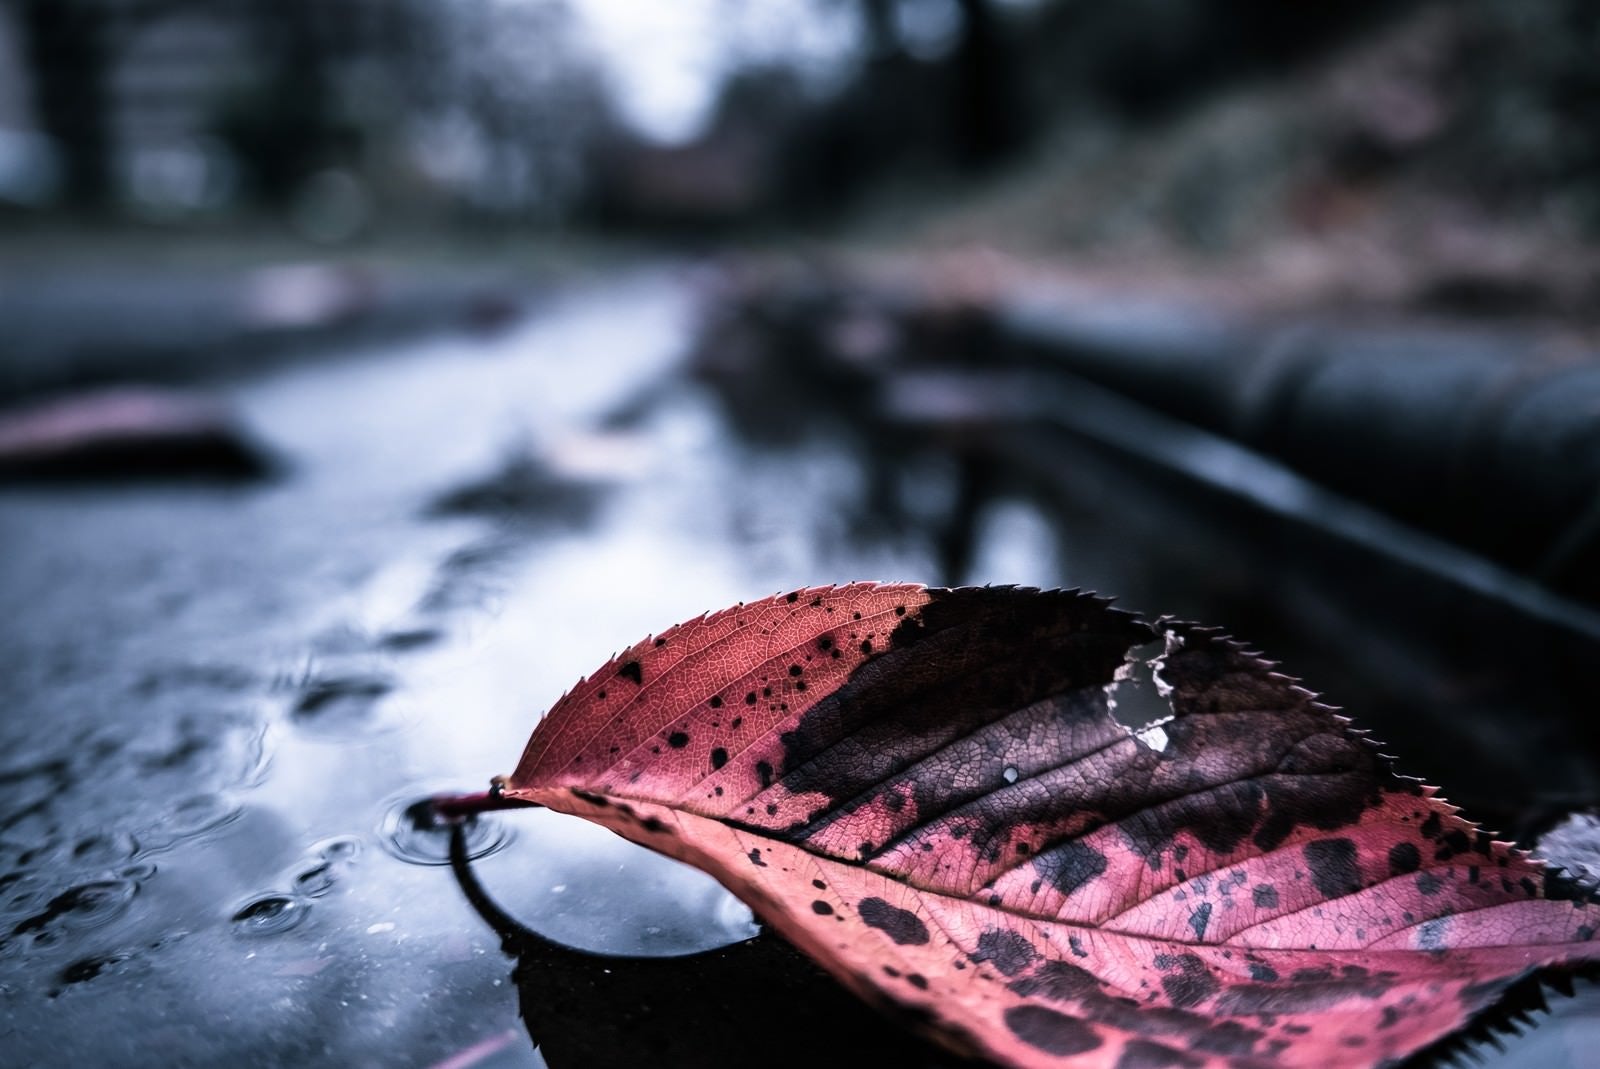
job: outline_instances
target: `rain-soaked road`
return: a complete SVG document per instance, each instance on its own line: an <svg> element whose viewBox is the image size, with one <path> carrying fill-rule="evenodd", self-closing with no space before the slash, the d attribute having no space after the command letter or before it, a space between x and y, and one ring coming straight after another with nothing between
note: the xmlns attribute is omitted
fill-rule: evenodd
<svg viewBox="0 0 1600 1069"><path fill-rule="evenodd" d="M864 529L849 506L876 492L847 443L775 450L742 443L714 399L680 372L693 312L690 284L670 273L645 272L564 291L528 321L492 337L445 337L273 372L226 389L287 469L267 484L6 489L0 493L0 597L9 612L0 651L0 1054L4 1065L544 1065L524 1028L501 944L441 866L444 842L406 829L404 806L434 789L475 788L512 765L539 712L620 646L701 611L798 585L863 578L939 579L937 546L912 523ZM561 942L606 953L668 955L734 942L755 932L748 911L706 878L575 821L527 811L479 827L477 877L518 920ZM1046 520L1015 502L986 512L968 579L1052 584L1075 579ZM1576 1065L1599 1029L1595 998L1570 1003L1500 1065ZM935 498L952 477L936 464L922 474Z"/></svg>

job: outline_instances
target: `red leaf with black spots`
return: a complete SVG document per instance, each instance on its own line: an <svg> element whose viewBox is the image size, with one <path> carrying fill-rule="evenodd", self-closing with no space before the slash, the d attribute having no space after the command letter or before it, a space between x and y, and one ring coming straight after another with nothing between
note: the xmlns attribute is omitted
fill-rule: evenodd
<svg viewBox="0 0 1600 1069"><path fill-rule="evenodd" d="M1368 739L1290 679L1214 630L1166 622L1152 626L1080 593L861 584L793 593L692 620L626 651L563 698L536 729L505 793L601 823L627 838L708 870L864 999L900 1003L953 1048L1022 1067L1376 1066L1449 1037L1530 971L1600 959L1600 908L1586 891L1475 827L1419 782L1397 775ZM1159 730L1133 735L1110 715L1107 689L1125 673L1130 650L1158 637L1167 645L1154 670L1174 714Z"/></svg>

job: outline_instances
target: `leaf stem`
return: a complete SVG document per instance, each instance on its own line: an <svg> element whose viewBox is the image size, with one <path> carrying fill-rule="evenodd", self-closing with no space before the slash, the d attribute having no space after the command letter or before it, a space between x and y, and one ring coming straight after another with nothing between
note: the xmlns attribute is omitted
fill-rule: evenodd
<svg viewBox="0 0 1600 1069"><path fill-rule="evenodd" d="M434 796L431 800L433 810L438 817L448 821L462 821L487 812L524 808L542 808L538 804L504 795L504 783L497 777L488 790L461 794L443 794Z"/></svg>

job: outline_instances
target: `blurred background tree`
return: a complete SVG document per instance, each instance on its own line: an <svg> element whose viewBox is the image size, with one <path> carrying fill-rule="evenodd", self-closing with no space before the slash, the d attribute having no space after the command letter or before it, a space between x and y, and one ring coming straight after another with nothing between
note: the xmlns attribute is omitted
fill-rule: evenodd
<svg viewBox="0 0 1600 1069"><path fill-rule="evenodd" d="M759 5L703 0L647 11L611 0L0 0L0 54L16 61L0 85L0 208L15 220L123 217L174 224L279 219L318 241L481 220L527 225L731 234L739 229L866 223L946 215L999 245L1040 243L1068 251L1152 235L1181 246L1224 251L1250 241L1249 227L1316 228L1417 189L1484 213L1515 213L1578 237L1600 222L1600 128L1590 121L1600 89L1600 14L1582 0L1478 0L1290 6L1259 0L788 0ZM1012 195L1050 186L1056 201Z"/></svg>

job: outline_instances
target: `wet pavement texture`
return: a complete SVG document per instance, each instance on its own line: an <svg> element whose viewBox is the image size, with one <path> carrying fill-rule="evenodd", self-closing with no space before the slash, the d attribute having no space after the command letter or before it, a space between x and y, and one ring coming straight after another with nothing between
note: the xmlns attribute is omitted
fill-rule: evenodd
<svg viewBox="0 0 1600 1069"><path fill-rule="evenodd" d="M1309 597L1284 568L1247 579L1249 548L1198 562L1171 514L1205 508L1083 441L1056 442L1061 483L989 478L975 497L968 464L926 437L829 420L824 401L780 383L748 392L686 376L696 289L682 273L659 269L572 286L504 332L377 345L329 361L270 369L221 391L283 464L279 478L255 484L38 485L0 489L0 597L11 610L0 653L0 1041L5 1064L465 1066L744 1064L720 1046L715 1023L745 1011L727 992L792 1003L795 1021L837 1004L838 990L758 930L748 910L706 877L581 822L544 812L497 813L468 830L472 885L523 929L508 935L449 867L449 834L417 818L416 801L437 790L475 789L512 766L538 715L578 678L639 637L712 608L802 585L866 578L1097 586L1152 614L1172 608L1235 626L1370 722L1359 699L1376 695L1379 736L1402 735L1401 757L1429 760L1428 737L1463 697L1492 705L1523 665L1482 663L1470 679L1420 639L1421 656L1391 638L1406 614L1342 643L1348 603L1327 603L1323 649L1305 618L1262 606ZM1485 1065L1576 1065L1600 1035L1600 1002L1590 989ZM1497 800L1505 821L1589 796L1594 764L1584 752L1549 758L1550 791L1446 782L1447 794ZM1475 781L1497 770L1469 764L1504 747L1490 737L1443 747ZM946 1064L892 1031L885 1043L912 1064ZM883 1063L883 1048L839 1049L834 1065ZM1538 694L1558 728L1571 692ZM1364 681L1406 664L1387 692ZM811 1025L807 1057L833 1041ZM1411 687L1415 714L1392 708ZM1202 550L1226 540L1208 527Z"/></svg>

